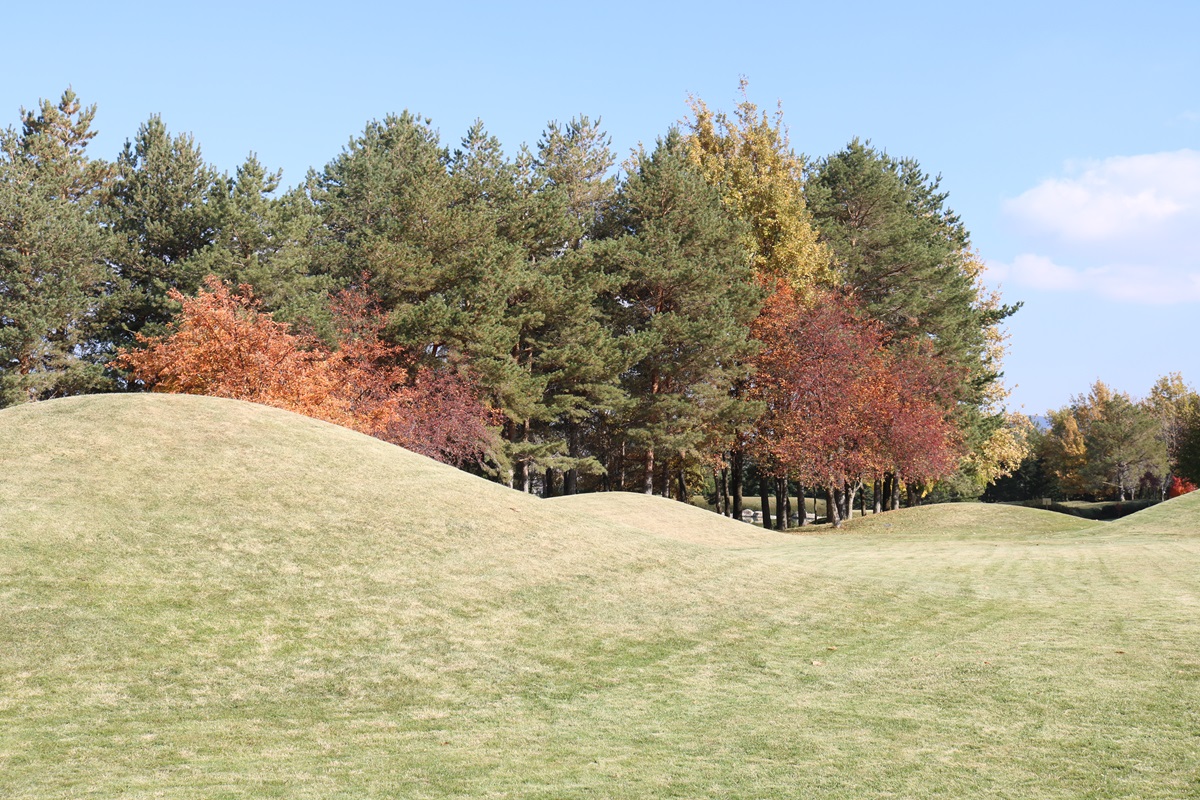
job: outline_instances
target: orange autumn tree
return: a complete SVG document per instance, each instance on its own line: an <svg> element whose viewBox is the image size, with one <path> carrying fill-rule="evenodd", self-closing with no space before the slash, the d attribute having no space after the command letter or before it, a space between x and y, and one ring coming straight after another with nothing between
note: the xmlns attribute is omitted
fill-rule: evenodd
<svg viewBox="0 0 1200 800"><path fill-rule="evenodd" d="M169 295L183 307L165 335L156 337L137 336L142 348L121 351L113 365L129 370L134 380L156 391L226 397L273 406L348 427L457 466L482 459L489 450L493 412L482 401L470 380L445 368L420 366L402 349L387 343L381 335L385 320L372 301L360 292L346 291L335 298L334 310L339 326L339 347L331 348L314 336L298 333L263 310L248 284L235 288L211 275L195 298L173 291Z"/></svg>

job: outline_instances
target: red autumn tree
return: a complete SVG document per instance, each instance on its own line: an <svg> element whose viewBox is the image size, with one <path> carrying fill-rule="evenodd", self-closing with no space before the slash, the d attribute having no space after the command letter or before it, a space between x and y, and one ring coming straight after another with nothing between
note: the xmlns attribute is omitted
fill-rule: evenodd
<svg viewBox="0 0 1200 800"><path fill-rule="evenodd" d="M356 292L343 292L333 304L341 336L336 350L312 336L297 333L262 311L249 286L233 287L211 276L195 298L170 293L183 307L166 336L137 338L144 348L120 352L114 364L131 371L133 379L157 391L212 395L262 403L342 425L458 466L483 457L489 448L492 411L483 404L471 380L443 368L420 366L402 350L383 340L384 318L370 298Z"/></svg>
<svg viewBox="0 0 1200 800"><path fill-rule="evenodd" d="M804 308L790 288L781 285L765 305L753 333L764 344L755 361L756 370L749 396L766 404L766 410L751 437L751 451L766 471L826 487L831 521L840 526L838 509L843 491L857 492L863 478L891 470L933 479L952 470L957 460L954 431L945 402L938 394L940 382L935 362L919 349L889 349L881 326L859 315L848 297L835 293L819 294L812 305Z"/></svg>
<svg viewBox="0 0 1200 800"><path fill-rule="evenodd" d="M929 349L910 342L902 347L889 348L887 353L889 397L881 406L880 457L876 463L876 472L892 472L913 481L933 481L954 471L962 454L960 436L951 419L951 411L954 401L947 389L957 384L948 373L948 367L934 358Z"/></svg>

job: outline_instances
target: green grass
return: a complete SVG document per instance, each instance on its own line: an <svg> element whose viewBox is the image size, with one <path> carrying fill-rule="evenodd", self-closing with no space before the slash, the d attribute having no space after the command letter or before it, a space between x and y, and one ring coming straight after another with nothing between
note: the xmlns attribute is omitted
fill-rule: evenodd
<svg viewBox="0 0 1200 800"><path fill-rule="evenodd" d="M271 409L205 398L142 395L77 398L0 411L0 798L736 797L1200 797L1200 498L1192 494L1105 525L1034 509L976 504L925 507L856 520L837 532L767 532L667 500L625 494L538 501L352 432Z"/></svg>

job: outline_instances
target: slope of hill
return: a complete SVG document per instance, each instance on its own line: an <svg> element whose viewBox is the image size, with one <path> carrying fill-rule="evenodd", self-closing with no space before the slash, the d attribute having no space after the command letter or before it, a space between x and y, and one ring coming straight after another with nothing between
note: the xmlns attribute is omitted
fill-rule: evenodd
<svg viewBox="0 0 1200 800"><path fill-rule="evenodd" d="M661 497L627 492L585 494L554 498L547 501L569 520L577 517L607 520L640 530L653 536L674 539L692 544L721 548L755 548L787 541L786 534L762 529L718 515L691 505Z"/></svg>
<svg viewBox="0 0 1200 800"><path fill-rule="evenodd" d="M1197 794L1200 717L1200 537L1182 535L1188 524L1144 518L1136 530L1065 528L1025 515L1000 523L942 510L896 512L831 535L792 536L754 531L661 501L622 497L543 502L343 429L263 407L207 398L141 395L76 398L0 410L0 795L7 798L149 797L721 797L818 796L1177 797ZM1190 518L1196 505L1173 506Z"/></svg>
<svg viewBox="0 0 1200 800"><path fill-rule="evenodd" d="M1138 533L1160 535L1171 534L1188 537L1200 537L1200 492L1192 492L1155 505L1122 518L1111 523L1111 528L1124 534L1133 534Z"/></svg>

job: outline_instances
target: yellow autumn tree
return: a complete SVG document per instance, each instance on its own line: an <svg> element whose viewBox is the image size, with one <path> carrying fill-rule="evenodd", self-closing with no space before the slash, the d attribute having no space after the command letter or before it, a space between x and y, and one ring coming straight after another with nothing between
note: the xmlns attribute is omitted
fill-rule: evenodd
<svg viewBox="0 0 1200 800"><path fill-rule="evenodd" d="M757 274L771 285L781 279L804 298L815 285L831 285L833 276L828 248L820 242L803 194L803 160L792 151L781 110L772 119L748 99L745 79L740 84L741 99L732 115L710 110L701 99L690 98L691 119L687 120L689 157L709 184L719 189L727 208L748 225L744 241Z"/></svg>
<svg viewBox="0 0 1200 800"><path fill-rule="evenodd" d="M1069 407L1049 412L1051 427L1049 434L1043 439L1042 455L1050 472L1057 479L1061 491L1069 497L1075 497L1088 493L1089 485L1085 475L1088 460L1086 445L1075 410Z"/></svg>

